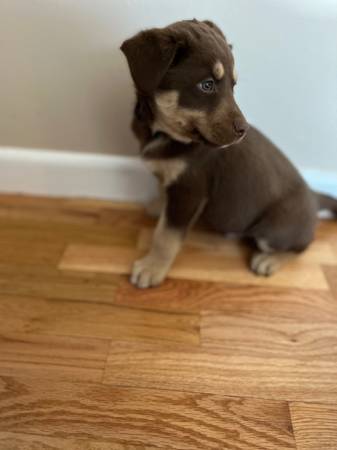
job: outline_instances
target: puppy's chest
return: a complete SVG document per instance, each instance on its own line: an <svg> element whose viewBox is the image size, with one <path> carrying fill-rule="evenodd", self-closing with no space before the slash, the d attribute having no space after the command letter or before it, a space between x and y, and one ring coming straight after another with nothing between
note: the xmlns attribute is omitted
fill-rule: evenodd
<svg viewBox="0 0 337 450"><path fill-rule="evenodd" d="M178 179L187 169L187 162L180 158L173 158L171 159L146 159L145 163L155 176L157 177L164 187L168 187Z"/></svg>

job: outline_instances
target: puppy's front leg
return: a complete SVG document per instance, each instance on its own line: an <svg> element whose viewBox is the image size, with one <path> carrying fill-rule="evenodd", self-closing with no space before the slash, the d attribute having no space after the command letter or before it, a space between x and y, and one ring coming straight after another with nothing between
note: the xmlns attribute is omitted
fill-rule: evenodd
<svg viewBox="0 0 337 450"><path fill-rule="evenodd" d="M164 279L181 247L183 239L184 231L178 228L171 227L167 224L165 207L163 209L155 231L149 253L143 258L135 262L132 270L131 283L140 288L146 288L160 284Z"/></svg>
<svg viewBox="0 0 337 450"><path fill-rule="evenodd" d="M148 203L147 203L145 207L146 211L151 217L156 218L160 217L161 213L163 210L165 206L165 193L164 189L160 187L158 197L157 197L153 199Z"/></svg>

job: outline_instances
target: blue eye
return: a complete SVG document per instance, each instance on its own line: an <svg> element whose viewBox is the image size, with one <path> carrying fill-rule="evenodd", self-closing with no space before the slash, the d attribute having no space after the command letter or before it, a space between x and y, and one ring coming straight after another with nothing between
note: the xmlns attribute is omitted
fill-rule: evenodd
<svg viewBox="0 0 337 450"><path fill-rule="evenodd" d="M203 80L202 82L198 83L198 87L202 92L210 94L211 93L215 92L215 83L213 79L211 78L209 79Z"/></svg>

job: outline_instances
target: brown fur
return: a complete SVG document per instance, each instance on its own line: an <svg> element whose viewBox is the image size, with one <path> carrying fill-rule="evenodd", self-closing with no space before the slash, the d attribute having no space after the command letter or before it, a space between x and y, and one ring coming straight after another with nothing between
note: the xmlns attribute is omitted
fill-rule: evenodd
<svg viewBox="0 0 337 450"><path fill-rule="evenodd" d="M180 246L181 238L198 217L213 231L225 234L234 232L251 239L259 245L261 251L252 258L251 268L259 275L271 275L288 256L304 250L314 238L319 202L337 212L336 200L312 193L298 172L284 155L269 140L253 127L249 129L242 113L234 100L233 89L235 82L234 57L224 35L216 25L209 21L201 22L195 20L179 22L162 29L154 29L142 32L123 43L121 47L127 58L136 89L137 100L132 127L141 144L142 154L162 180L167 192L161 218L150 255L136 264L131 281L140 287L147 287L158 283L164 278ZM213 76L216 88L212 93L201 92L199 83ZM172 250L159 241L161 236L176 236ZM164 268L159 269L161 261L165 261Z"/></svg>

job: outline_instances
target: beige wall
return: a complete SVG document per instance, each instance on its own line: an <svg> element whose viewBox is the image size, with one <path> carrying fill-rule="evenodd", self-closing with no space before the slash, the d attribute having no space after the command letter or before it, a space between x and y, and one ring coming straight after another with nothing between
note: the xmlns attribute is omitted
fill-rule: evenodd
<svg viewBox="0 0 337 450"><path fill-rule="evenodd" d="M82 0L0 0L0 52L1 56L0 83L0 144L27 147L61 149L108 153L115 152L128 153L134 151L136 146L129 130L129 125L132 103L131 83L127 77L126 66L119 48L120 41L124 35L123 26L117 19L118 8L127 2L122 1Z"/></svg>
<svg viewBox="0 0 337 450"><path fill-rule="evenodd" d="M125 60L119 49L121 41L140 29L152 26L161 26L181 18L213 19L221 26L234 45L239 75L237 94L240 105L250 121L256 124L275 140L298 165L309 167L337 170L337 114L336 110L337 98L337 0L87 0L0 0L0 145L72 150L87 152L135 154L137 147L129 129L133 98L132 86Z"/></svg>

